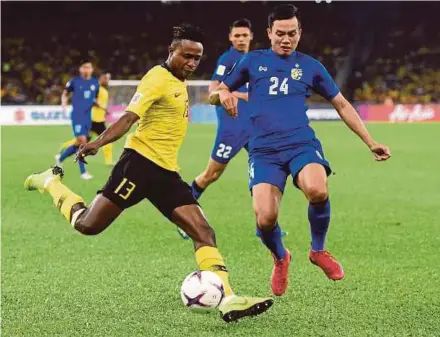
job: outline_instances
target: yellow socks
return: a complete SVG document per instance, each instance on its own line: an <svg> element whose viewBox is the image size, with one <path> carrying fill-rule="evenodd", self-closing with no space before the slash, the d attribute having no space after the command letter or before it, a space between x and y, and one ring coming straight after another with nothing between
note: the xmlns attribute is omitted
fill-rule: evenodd
<svg viewBox="0 0 440 337"><path fill-rule="evenodd" d="M108 144L103 147L103 151L105 163L106 164L111 165L113 161L112 156L112 152L113 144L109 143L111 144Z"/></svg>
<svg viewBox="0 0 440 337"><path fill-rule="evenodd" d="M72 214L71 213L72 207L76 204L80 203L84 203L84 200L79 196L74 193L64 185L60 181L55 179L45 188L48 193L52 196L53 200L55 206L60 209L60 211L65 218L71 223L71 218Z"/></svg>
<svg viewBox="0 0 440 337"><path fill-rule="evenodd" d="M195 252L196 260L200 270L205 270L213 272L221 278L223 282L226 296L234 295L230 285L228 280L229 274L224 262L223 258L216 247L203 246Z"/></svg>

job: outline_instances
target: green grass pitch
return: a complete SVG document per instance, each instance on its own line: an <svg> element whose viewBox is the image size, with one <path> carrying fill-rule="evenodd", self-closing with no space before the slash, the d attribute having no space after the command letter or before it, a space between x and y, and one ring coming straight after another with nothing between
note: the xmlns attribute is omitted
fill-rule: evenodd
<svg viewBox="0 0 440 337"><path fill-rule="evenodd" d="M53 163L53 157L60 143L71 135L69 127L3 127L1 131L2 281L2 331L4 337L82 336L137 336L229 336L263 336L267 337L296 336L391 336L440 336L440 124L368 125L374 137L390 146L393 156L389 162L376 163L364 145L340 122L322 122L313 124L335 173L329 181L332 204L332 219L326 247L343 263L347 278L339 282L329 281L319 269L309 263L307 256L310 241L305 198L290 183L282 203L280 221L290 235L284 240L294 257L288 292L264 315L229 325L221 320L218 313L196 315L182 306L179 293L181 282L187 274L196 269L192 244L180 238L171 224L146 201L126 211L107 231L96 237L86 237L75 232L52 205L50 196L23 191L23 181L28 174L45 169ZM218 244L230 270L232 283L238 294L270 296L271 257L254 235L254 218L247 186L247 155L243 151L230 165L223 177L202 196L201 203L210 222L216 231ZM183 177L189 182L206 166L215 134L215 126L191 125L180 156ZM89 170L96 178L90 181L80 181L78 167L70 159L66 163L65 184L89 201L105 182L111 170L103 164L103 157L101 153L90 159ZM124 141L116 143L115 153L120 154Z"/></svg>

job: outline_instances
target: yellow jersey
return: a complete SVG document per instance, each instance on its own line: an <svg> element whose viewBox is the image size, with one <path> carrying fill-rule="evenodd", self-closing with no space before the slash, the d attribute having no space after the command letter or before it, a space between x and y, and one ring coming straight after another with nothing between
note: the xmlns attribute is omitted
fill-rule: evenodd
<svg viewBox="0 0 440 337"><path fill-rule="evenodd" d="M104 109L98 108L97 106L93 106L92 109L92 121L95 122L105 122L106 109L108 105L109 95L108 90L102 86L100 86L97 99L97 103L101 106L106 108Z"/></svg>
<svg viewBox="0 0 440 337"><path fill-rule="evenodd" d="M159 65L152 68L142 79L133 97L126 110L136 114L140 117L136 131L127 137L125 148L129 148L134 150L163 168L172 171L178 171L179 167L177 162L178 152L184 139L187 130L188 120L189 101L186 82L178 79L163 65Z"/></svg>

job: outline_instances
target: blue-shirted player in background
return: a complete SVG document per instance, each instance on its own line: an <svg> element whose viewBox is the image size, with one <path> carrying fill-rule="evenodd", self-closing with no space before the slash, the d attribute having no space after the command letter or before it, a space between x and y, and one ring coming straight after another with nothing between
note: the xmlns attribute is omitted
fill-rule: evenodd
<svg viewBox="0 0 440 337"><path fill-rule="evenodd" d="M92 63L88 60L84 60L80 62L79 71L80 75L69 80L62 94L62 108L66 109L70 93L72 93L71 102L72 100L72 107L71 116L73 132L76 139L76 143L66 148L61 154L56 156L57 165L59 165L68 157L76 153L80 145L87 143L92 123L91 118L91 111L93 106L97 105L96 100L99 90L99 83L97 79L92 76L93 72L93 68ZM81 178L87 180L92 178L92 175L86 171L84 162L78 161L81 174Z"/></svg>
<svg viewBox="0 0 440 337"><path fill-rule="evenodd" d="M235 157L242 148L247 148L250 135L249 131L250 123L250 113L247 102L248 96L246 83L239 87L232 93L238 100L239 117L235 119L229 115L225 109L221 106L216 106L217 122L217 133L210 159L206 168L203 172L194 179L191 187L194 196L198 199L207 187L219 178L226 168L230 160ZM212 81L209 87L209 92L215 90L234 66L249 50L253 35L251 28L251 22L247 19L241 19L233 22L229 31L229 39L232 45L229 49L220 56L217 62L215 71L211 79Z"/></svg>
<svg viewBox="0 0 440 337"><path fill-rule="evenodd" d="M356 111L340 92L336 84L323 65L312 57L295 51L301 36L301 27L297 9L294 5L283 4L274 8L268 19L268 35L271 42L272 49L253 51L244 56L214 92L210 93L210 103L215 104L222 104L231 116L237 116L237 99L230 93L249 81L249 100L252 126L249 147L250 156L249 163L250 188L252 192L254 209L263 241L273 255L274 263L271 280L272 291L276 295L283 295L288 285L288 269L291 259L289 251L284 248L277 220L280 203L288 176L292 175L294 185L301 190L309 201L308 216L310 224L312 241L309 256L310 261L321 268L330 280L338 280L344 277L343 267L324 247L325 240L330 220L330 206L327 184L327 177L331 172L330 166L324 155L321 145L309 123L306 113L307 109L306 100L313 90L329 100L348 127L358 135L369 148L377 161L387 160L391 155L388 147L375 142L368 132Z"/></svg>
<svg viewBox="0 0 440 337"><path fill-rule="evenodd" d="M239 116L236 118L231 117L222 106L216 106L217 122L217 133L210 159L206 168L200 175L195 178L191 185L192 193L197 200L202 194L208 186L217 180L225 170L228 164L239 152L243 148L248 149L248 145L250 134L250 110L247 103L248 97L247 83L233 91L233 95L238 99L238 106ZM250 46L253 36L251 23L248 19L244 18L233 22L229 29L229 40L232 46L225 52L218 59L215 71L211 79L212 81L209 87L209 92L214 91L236 64L245 54L249 52ZM180 235L186 240L190 237L179 228L177 228ZM287 235L283 231L282 236Z"/></svg>

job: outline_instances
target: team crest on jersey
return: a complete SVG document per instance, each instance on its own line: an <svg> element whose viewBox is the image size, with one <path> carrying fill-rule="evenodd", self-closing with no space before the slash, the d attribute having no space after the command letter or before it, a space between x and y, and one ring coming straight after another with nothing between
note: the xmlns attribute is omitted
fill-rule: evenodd
<svg viewBox="0 0 440 337"><path fill-rule="evenodd" d="M302 77L303 73L302 69L298 68L298 66L300 65L296 64L296 68L293 68L291 71L291 75L292 79L296 80L300 80Z"/></svg>
<svg viewBox="0 0 440 337"><path fill-rule="evenodd" d="M91 85L90 87L91 91L94 91L96 89L95 85Z"/></svg>

